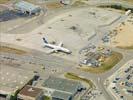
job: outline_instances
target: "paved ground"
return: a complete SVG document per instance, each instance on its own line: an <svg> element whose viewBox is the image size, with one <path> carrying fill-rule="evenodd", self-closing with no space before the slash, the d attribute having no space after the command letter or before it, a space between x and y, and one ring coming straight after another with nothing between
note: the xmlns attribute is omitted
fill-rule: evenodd
<svg viewBox="0 0 133 100"><path fill-rule="evenodd" d="M130 83L132 83L133 81L132 77L130 79L127 79L127 76L130 75L132 76L133 75L133 72L132 67L131 69L130 66L133 66L133 59L131 60L127 62L125 63L127 64L125 64L116 72L108 78L108 83L110 83L106 86L108 86L108 89L110 92L111 93L115 96L113 97L116 97L116 99L120 99L120 96L123 96L123 100L128 100L126 99L131 100L132 100L132 94L131 93L129 94L125 91L128 90L133 90L131 89L133 88L131 84L130 86L125 84L125 82ZM124 72L127 71L127 68L128 70L130 68L130 70L129 70L128 71L129 72ZM116 78L120 78L121 79L116 79ZM117 91L119 92L115 92L115 90ZM124 83L124 85L121 84ZM112 88L115 87L115 89Z"/></svg>
<svg viewBox="0 0 133 100"><path fill-rule="evenodd" d="M113 50L117 51L122 53L124 57L119 63L114 66L114 68L109 71L102 74L94 74L81 71L76 68L77 64L73 62L71 62L65 59L54 56L48 55L43 52L35 50L30 50L32 51L31 54L21 56L19 55L3 53L1 51L0 58L4 59L2 58L5 56L11 58L13 58L17 60L15 61L20 61L22 63L30 63L37 66L36 68L26 68L29 70L37 70L41 76L44 79L50 75L60 75L65 73L66 72L73 72L81 76L83 76L88 79L91 79L96 85L103 93L106 99L107 100L115 100L115 98L110 94L109 94L104 85L104 81L111 75L116 71L126 62L131 59L133 59L133 51L124 50L113 48ZM26 28L25 24L23 27L17 28L20 30L22 30ZM45 66L45 71L40 67ZM57 71L58 72L54 72L51 70L56 69ZM14 32L18 32L18 30L14 30ZM111 26L112 28L114 24L112 24ZM38 22L37 20L32 21L35 22L33 21ZM66 11L68 11L67 9ZM108 28L107 26L106 28ZM100 37L102 37L101 35Z"/></svg>
<svg viewBox="0 0 133 100"><path fill-rule="evenodd" d="M79 50L88 45L88 40L90 40L90 38L96 34L97 34L97 38L96 36L97 39L92 39L94 40L93 43L98 44L99 41L97 41L101 39L98 37L100 34L100 32L96 33L95 31L95 27L96 29L98 25L102 26L101 25L110 23L118 18L121 14L117 12L109 11L108 9L102 10L104 9L96 8L85 7L81 8L73 9L71 12L70 8L66 13L63 12L57 16L50 20L46 23L42 25L34 30L28 33L20 34L4 34L6 33L1 34L1 41L4 42L11 42L9 43L20 45L28 48L35 49L46 52L46 53L50 50L46 48L43 48L43 43L42 38L45 37L49 41L47 42L55 41L57 44L55 45L58 45L59 42L63 42L64 46L72 51L72 55L67 55L63 53L53 54L52 55L61 57L71 61L78 62L79 60L78 55L79 57ZM30 26L26 24L25 27L27 26L30 30ZM75 29L71 29L73 26L77 28ZM21 39L21 41L17 41L17 39ZM16 31L21 32L21 30L18 30ZM8 40L5 38L9 38ZM22 30L24 28L23 26ZM26 30L25 28L24 32Z"/></svg>
<svg viewBox="0 0 133 100"><path fill-rule="evenodd" d="M109 95L103 84L103 83L107 77L109 77L111 75L117 70L126 62L131 59L133 59L133 56L129 56L129 55L133 55L133 52L125 51L124 52L122 51L124 50L115 49L116 51L120 51L123 52L124 58L117 64L114 68L107 72L102 74L93 74L81 71L77 69L75 64L64 59L60 59L60 58L47 55L43 53L43 56L41 52L37 52L36 49L34 52L33 49L31 55L20 56L11 54L6 54L2 53L1 55L8 56L12 58L14 58L18 60L19 61L28 63L32 62L32 64L34 64L39 67L35 70L39 71L39 72L44 79L50 75L60 75L65 73L66 72L73 72L81 76L84 76L85 78L92 79L96 85L101 91L102 89L102 91L106 98L108 98L108 100L112 100L112 96ZM41 65L45 65L45 71L43 71L40 67ZM51 70L55 69L58 71L55 73ZM28 69L33 70L34 70L36 69L30 68ZM63 65L62 63L63 61Z"/></svg>

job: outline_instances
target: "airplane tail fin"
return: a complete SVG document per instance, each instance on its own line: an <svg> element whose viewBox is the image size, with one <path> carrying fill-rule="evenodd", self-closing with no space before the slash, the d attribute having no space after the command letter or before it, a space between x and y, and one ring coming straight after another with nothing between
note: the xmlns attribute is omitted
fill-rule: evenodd
<svg viewBox="0 0 133 100"><path fill-rule="evenodd" d="M61 47L63 46L63 43L61 41L58 46Z"/></svg>
<svg viewBox="0 0 133 100"><path fill-rule="evenodd" d="M44 43L48 44L47 40L44 38L43 39Z"/></svg>

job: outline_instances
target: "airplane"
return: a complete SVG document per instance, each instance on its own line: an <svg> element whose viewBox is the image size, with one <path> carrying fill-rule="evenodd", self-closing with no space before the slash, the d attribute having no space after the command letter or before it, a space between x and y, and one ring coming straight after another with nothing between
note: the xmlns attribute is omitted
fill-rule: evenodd
<svg viewBox="0 0 133 100"><path fill-rule="evenodd" d="M56 45L48 43L46 39L44 38L43 37L44 44L45 45L43 46L53 49L48 52L48 53L59 52L59 51L69 54L73 53L72 52L66 48L62 47L63 45L62 41L61 43L58 44L60 45Z"/></svg>

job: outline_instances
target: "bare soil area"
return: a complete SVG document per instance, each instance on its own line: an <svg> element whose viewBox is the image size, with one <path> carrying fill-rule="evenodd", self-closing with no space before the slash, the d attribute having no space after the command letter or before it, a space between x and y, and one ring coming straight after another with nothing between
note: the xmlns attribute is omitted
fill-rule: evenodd
<svg viewBox="0 0 133 100"><path fill-rule="evenodd" d="M117 32L117 34L115 38L113 40L113 44L117 47L124 48L128 47L126 48L132 48L133 46L133 21L130 19L127 20L127 21L120 25L118 25L120 26L116 28Z"/></svg>
<svg viewBox="0 0 133 100"><path fill-rule="evenodd" d="M20 50L18 49L5 46L0 46L0 52L4 52L9 53L17 54L21 55L27 53L26 51Z"/></svg>

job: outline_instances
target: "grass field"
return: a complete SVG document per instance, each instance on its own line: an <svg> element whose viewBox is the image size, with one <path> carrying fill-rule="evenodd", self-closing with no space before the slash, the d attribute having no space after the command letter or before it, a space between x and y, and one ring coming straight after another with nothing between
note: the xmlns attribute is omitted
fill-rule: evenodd
<svg viewBox="0 0 133 100"><path fill-rule="evenodd" d="M44 96L44 100L51 100L51 98L47 96Z"/></svg>
<svg viewBox="0 0 133 100"><path fill-rule="evenodd" d="M28 52L21 50L17 49L5 46L0 46L0 52L4 52L8 53L19 54L19 55L26 54Z"/></svg>
<svg viewBox="0 0 133 100"><path fill-rule="evenodd" d="M72 6L76 6L74 7L83 5L87 4L81 1L83 0L78 0L80 1L76 1Z"/></svg>
<svg viewBox="0 0 133 100"><path fill-rule="evenodd" d="M73 73L66 73L64 76L67 78L71 79L76 80L82 81L88 84L90 84L88 85L92 88L95 88L95 86L92 81L85 78L82 78L77 75Z"/></svg>
<svg viewBox="0 0 133 100"><path fill-rule="evenodd" d="M93 73L97 73L96 74L105 72L111 69L123 58L122 54L117 52L113 52L111 56L104 61L101 66L97 67L84 67L84 65L81 69L80 67L81 70Z"/></svg>

